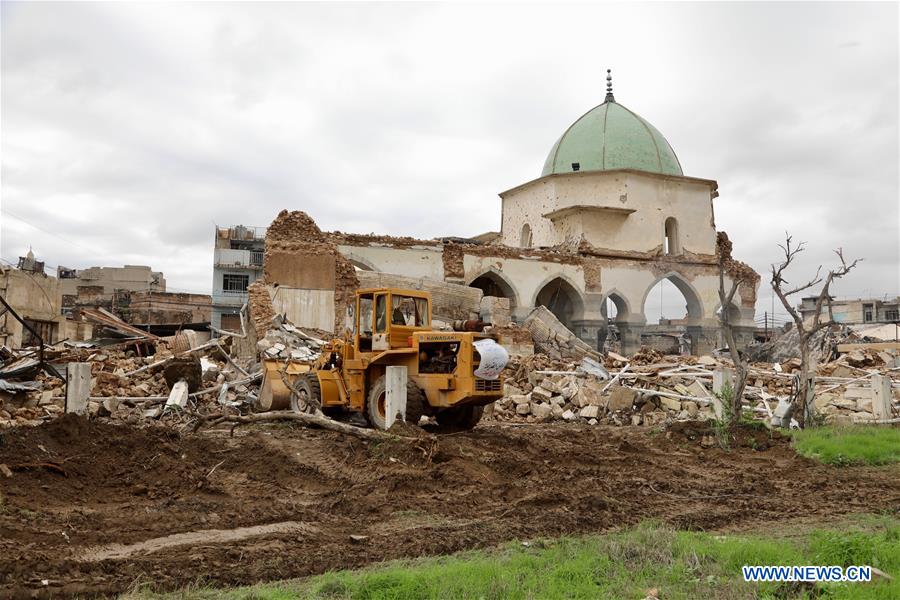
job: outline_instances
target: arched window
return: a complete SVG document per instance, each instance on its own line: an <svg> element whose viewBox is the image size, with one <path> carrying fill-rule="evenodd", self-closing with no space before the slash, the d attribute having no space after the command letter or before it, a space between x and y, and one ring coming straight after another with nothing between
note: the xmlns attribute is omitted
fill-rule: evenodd
<svg viewBox="0 0 900 600"><path fill-rule="evenodd" d="M672 217L666 219L664 227L664 236L663 253L666 255L677 255L681 254L681 248L678 233L678 227L676 219Z"/></svg>
<svg viewBox="0 0 900 600"><path fill-rule="evenodd" d="M532 244L532 238L531 229L528 224L524 224L521 231L520 242L520 247L529 248Z"/></svg>

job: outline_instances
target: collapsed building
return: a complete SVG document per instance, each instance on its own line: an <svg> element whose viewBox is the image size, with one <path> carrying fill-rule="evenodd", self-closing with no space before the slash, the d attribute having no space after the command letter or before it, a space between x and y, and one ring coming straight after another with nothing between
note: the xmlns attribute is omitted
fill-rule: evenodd
<svg viewBox="0 0 900 600"><path fill-rule="evenodd" d="M755 304L760 278L749 266L732 258L730 241L724 232L716 232L713 202L718 196L717 181L686 176L672 147L655 127L615 100L610 83L605 101L576 120L553 145L539 177L501 193L501 231L473 239L443 238L434 240L320 231L304 214L282 212L273 224L278 230L277 241L266 235L264 277L278 311L288 313L292 322L337 333L341 327L341 316L329 327L333 311L341 312L343 283L421 287L443 282L444 297L484 318L492 309L482 305L482 298L501 298L513 319L520 322L537 306L545 306L567 327L592 347L602 349L612 322L619 336L619 351L629 354L639 350L647 325L645 310L648 294L661 280L668 280L685 296L684 318L676 321L691 353L699 356L722 344L719 321L719 267L724 266L726 288L734 281L740 284L733 305L725 307L741 347L753 341ZM477 289L482 295L467 299L459 287ZM311 243L286 247L286 237ZM614 317L606 308L611 303L616 308ZM448 303L435 300L436 309Z"/></svg>
<svg viewBox="0 0 900 600"><path fill-rule="evenodd" d="M20 258L17 269L0 266L0 295L9 306L0 307L0 346L19 347L36 345L39 339L48 345L71 336L67 335L67 322L61 312L61 296L59 282L56 278L47 276L44 271L44 263L35 260L33 253L30 249L26 256ZM19 315L21 321L13 316L12 310Z"/></svg>

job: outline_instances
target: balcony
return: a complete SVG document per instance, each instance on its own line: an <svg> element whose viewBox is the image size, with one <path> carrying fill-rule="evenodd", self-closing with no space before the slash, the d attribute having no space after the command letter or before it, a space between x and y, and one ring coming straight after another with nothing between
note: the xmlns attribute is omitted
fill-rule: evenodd
<svg viewBox="0 0 900 600"><path fill-rule="evenodd" d="M214 290L212 296L212 301L213 305L242 306L248 299L248 293L245 291L236 291Z"/></svg>
<svg viewBox="0 0 900 600"><path fill-rule="evenodd" d="M214 265L216 268L231 269L239 269L262 270L263 266L264 254L264 250L251 250L221 249L215 249L214 258Z"/></svg>

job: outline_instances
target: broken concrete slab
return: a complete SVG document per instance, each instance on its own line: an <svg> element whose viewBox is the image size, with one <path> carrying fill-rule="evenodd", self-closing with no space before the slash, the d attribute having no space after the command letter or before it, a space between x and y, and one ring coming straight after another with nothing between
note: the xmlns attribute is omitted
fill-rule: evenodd
<svg viewBox="0 0 900 600"><path fill-rule="evenodd" d="M611 389L611 393L607 405L607 409L612 412L631 409L637 396L637 392L633 390L620 386L615 386Z"/></svg>

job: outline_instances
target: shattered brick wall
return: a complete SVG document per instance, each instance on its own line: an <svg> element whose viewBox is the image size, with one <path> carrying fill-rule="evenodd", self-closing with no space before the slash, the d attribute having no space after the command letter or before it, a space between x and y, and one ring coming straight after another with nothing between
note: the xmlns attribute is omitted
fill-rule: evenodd
<svg viewBox="0 0 900 600"><path fill-rule="evenodd" d="M339 336L344 332L346 315L351 308L359 283L354 267L338 250L333 240L321 231L314 221L305 212L282 210L267 230L264 266L264 282L270 285L287 285L291 287L315 289L334 289L334 330Z"/></svg>

